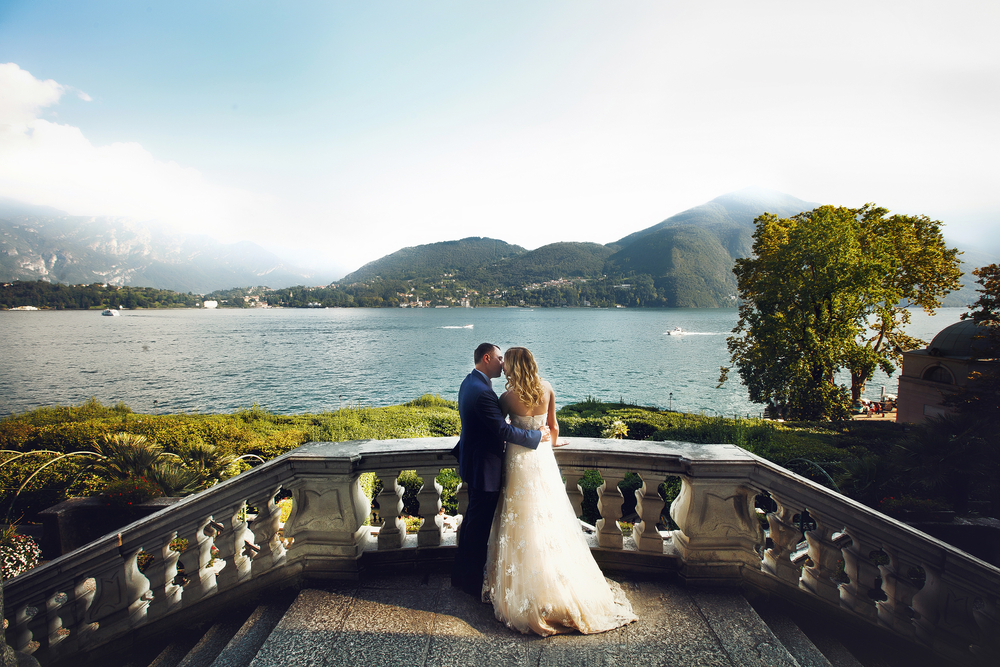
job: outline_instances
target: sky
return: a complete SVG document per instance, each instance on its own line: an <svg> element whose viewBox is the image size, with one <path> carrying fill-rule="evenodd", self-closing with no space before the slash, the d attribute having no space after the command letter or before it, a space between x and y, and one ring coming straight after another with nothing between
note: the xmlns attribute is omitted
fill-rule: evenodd
<svg viewBox="0 0 1000 667"><path fill-rule="evenodd" d="M726 193L752 186L776 190L809 201L854 207L870 201L900 213L927 215L943 222L949 241L1000 253L1000 4L994 0L839 2L616 0L426 0L185 2L0 0L0 196L81 215L118 216L228 241L250 240L301 266L339 276L406 246L485 235L532 249L556 241L610 242Z"/></svg>

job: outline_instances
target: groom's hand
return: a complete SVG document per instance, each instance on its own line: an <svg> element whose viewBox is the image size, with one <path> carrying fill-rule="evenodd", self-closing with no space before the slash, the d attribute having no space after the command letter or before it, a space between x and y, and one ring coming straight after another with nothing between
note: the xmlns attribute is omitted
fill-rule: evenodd
<svg viewBox="0 0 1000 667"><path fill-rule="evenodd" d="M540 429L541 435L540 441L549 441L551 436L550 430L547 425L542 425L544 426Z"/></svg>

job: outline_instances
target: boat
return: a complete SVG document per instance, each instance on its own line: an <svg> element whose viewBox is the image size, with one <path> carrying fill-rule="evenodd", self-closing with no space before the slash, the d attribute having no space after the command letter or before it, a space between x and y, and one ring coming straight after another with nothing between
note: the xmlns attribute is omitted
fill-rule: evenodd
<svg viewBox="0 0 1000 667"><path fill-rule="evenodd" d="M115 309L107 308L100 313L104 316L119 316L121 311Z"/></svg>
<svg viewBox="0 0 1000 667"><path fill-rule="evenodd" d="M685 333L683 329L679 327L675 327L675 328L669 331L665 332L666 335L682 335Z"/></svg>

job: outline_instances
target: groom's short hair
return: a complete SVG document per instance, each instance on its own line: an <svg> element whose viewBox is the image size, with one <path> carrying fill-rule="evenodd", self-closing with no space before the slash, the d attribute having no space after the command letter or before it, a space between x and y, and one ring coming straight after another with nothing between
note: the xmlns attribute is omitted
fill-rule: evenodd
<svg viewBox="0 0 1000 667"><path fill-rule="evenodd" d="M474 350L474 363L478 364L486 354L491 354L499 347L492 343L482 343Z"/></svg>

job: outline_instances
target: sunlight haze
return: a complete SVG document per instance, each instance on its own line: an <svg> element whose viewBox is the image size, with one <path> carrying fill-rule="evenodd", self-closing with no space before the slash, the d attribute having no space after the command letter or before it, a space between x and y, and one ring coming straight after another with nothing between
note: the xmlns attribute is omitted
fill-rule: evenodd
<svg viewBox="0 0 1000 667"><path fill-rule="evenodd" d="M0 6L0 196L81 215L126 216L230 241L251 240L291 262L339 276L406 246L482 235L531 248L557 241L610 242L728 192L755 185L816 202L853 206L872 201L895 211L943 220L948 241L1000 253L999 125L1000 109L1000 5L995 2L619 2L582 0L537 2L219 2L207 3L59 2L7 0Z"/></svg>

